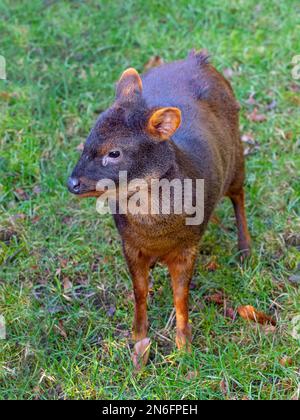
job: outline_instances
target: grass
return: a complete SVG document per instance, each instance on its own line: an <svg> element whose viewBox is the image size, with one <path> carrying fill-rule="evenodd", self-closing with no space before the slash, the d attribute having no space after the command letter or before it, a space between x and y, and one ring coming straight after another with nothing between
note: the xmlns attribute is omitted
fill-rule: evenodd
<svg viewBox="0 0 300 420"><path fill-rule="evenodd" d="M1 125L0 130L0 218L1 228L0 255L0 313L6 318L7 340L0 340L1 351L0 394L2 399L100 398L115 399L298 399L300 391L299 368L299 341L291 336L293 318L300 313L299 289L287 280L299 270L299 247L293 246L287 236L299 240L300 216L300 133L299 92L291 74L291 58L299 53L299 4L296 0L236 1L196 0L164 1L36 1L26 2L1 0L0 5L1 54L7 60L7 81L0 80ZM259 146L247 159L247 199L250 229L253 239L253 258L242 268L236 261L236 236L232 209L228 202L221 203L217 213L223 224L211 224L204 239L191 293L191 318L194 336L194 346L191 355L180 354L174 347L174 327L159 337L172 312L172 297L167 274L163 268L155 269L153 292L150 298L150 310L152 347L150 364L139 374L134 376L130 359L130 332L133 310L131 283L121 251L120 242L111 218L97 215L93 201L78 201L66 192L65 181L78 157L77 145L83 141L100 110L105 109L113 99L115 82L126 67L134 66L140 71L151 56L158 54L167 61L184 57L192 47L209 49L214 64L220 70L233 69L232 83L241 104L241 131L254 137ZM203 297L222 289L234 307L250 304L279 318L276 332L250 324L239 318L234 322L224 317L222 309L206 301ZM250 121L247 117L254 107L246 101L253 92L260 110L268 118L262 123ZM215 272L208 272L204 266L216 256L219 267ZM283 357L291 358L291 363L280 363ZM67 294L64 285L74 286ZM265 109L273 101L276 106Z"/></svg>

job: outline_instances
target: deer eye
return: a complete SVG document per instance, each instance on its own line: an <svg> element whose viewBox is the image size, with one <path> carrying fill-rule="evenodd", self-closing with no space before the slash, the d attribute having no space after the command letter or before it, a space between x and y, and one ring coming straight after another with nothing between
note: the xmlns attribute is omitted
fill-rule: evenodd
<svg viewBox="0 0 300 420"><path fill-rule="evenodd" d="M120 151L116 150L115 151L111 151L108 155L108 157L112 159L116 159L120 157Z"/></svg>
<svg viewBox="0 0 300 420"><path fill-rule="evenodd" d="M110 152L105 156L104 157L102 162L103 164L103 166L107 166L109 163L114 164L119 163L122 157L122 154L120 150L113 150Z"/></svg>

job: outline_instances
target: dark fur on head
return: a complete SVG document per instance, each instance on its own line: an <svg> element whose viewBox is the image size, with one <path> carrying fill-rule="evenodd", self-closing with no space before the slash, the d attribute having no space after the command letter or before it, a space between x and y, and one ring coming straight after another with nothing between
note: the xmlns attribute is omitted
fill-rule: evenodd
<svg viewBox="0 0 300 420"><path fill-rule="evenodd" d="M129 181L134 178L161 177L170 169L174 160L174 153L171 145L167 142L161 141L149 129L149 122L156 109L149 109L142 95L142 83L136 72L129 68L121 78L117 86L115 103L106 111L101 114L87 139L82 155L71 176L80 179L80 188L78 195L91 193L95 192L97 182L106 178L112 179L117 185L118 175L120 171L127 171ZM110 153L116 151L121 152L121 159L115 162L112 160L109 165L104 165L103 161ZM163 161L160 159L164 156Z"/></svg>

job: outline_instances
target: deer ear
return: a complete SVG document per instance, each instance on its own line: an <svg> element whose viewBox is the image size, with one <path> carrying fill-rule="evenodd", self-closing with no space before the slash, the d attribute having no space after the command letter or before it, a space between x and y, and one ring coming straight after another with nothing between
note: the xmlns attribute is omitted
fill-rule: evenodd
<svg viewBox="0 0 300 420"><path fill-rule="evenodd" d="M161 108L153 112L148 121L147 128L148 133L153 136L161 140L166 140L170 138L176 131L180 125L181 121L181 112L178 108L172 107L168 107L164 108Z"/></svg>
<svg viewBox="0 0 300 420"><path fill-rule="evenodd" d="M122 99L128 100L132 99L136 95L141 94L142 90L142 81L137 71L133 68L129 68L124 71L119 80L117 84L116 93L116 99Z"/></svg>

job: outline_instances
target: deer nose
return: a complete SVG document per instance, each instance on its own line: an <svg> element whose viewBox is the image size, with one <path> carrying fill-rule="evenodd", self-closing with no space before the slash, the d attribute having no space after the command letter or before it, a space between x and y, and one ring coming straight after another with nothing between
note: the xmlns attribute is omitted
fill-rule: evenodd
<svg viewBox="0 0 300 420"><path fill-rule="evenodd" d="M77 194L79 192L80 188L80 180L78 178L74 177L70 177L68 180L68 181L67 185L70 192L73 193Z"/></svg>

